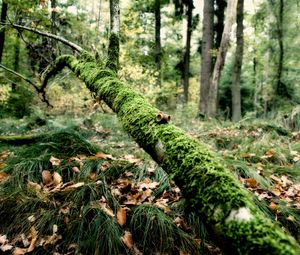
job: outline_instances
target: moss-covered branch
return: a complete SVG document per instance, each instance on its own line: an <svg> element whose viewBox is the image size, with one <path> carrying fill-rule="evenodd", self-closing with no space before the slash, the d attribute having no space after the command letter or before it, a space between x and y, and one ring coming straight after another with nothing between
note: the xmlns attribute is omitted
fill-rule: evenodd
<svg viewBox="0 0 300 255"><path fill-rule="evenodd" d="M287 234L278 226L266 217L257 209L247 191L241 186L237 180L223 164L216 154L209 150L207 146L191 137L178 128L167 122L162 123L156 121L158 110L146 101L144 97L118 78L115 71L108 68L99 67L95 61L84 58L76 58L72 56L61 56L44 76L45 82L65 66L69 67L74 73L84 81L89 89L107 103L117 114L124 128L153 159L165 169L181 189L189 207L203 217L207 218L207 223L211 228L228 254L253 254L295 255L300 254L299 246L294 239Z"/></svg>

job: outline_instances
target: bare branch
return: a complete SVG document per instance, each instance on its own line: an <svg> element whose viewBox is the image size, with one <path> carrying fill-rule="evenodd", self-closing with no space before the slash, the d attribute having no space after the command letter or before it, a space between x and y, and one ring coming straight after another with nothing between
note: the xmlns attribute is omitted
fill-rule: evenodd
<svg viewBox="0 0 300 255"><path fill-rule="evenodd" d="M48 107L49 106L52 107L52 106L47 99L45 94L45 90L40 88L28 78L17 72L1 64L0 63L0 68L2 68L7 71L24 80L33 86L35 90L36 90L39 95L40 93L42 97L42 101L46 103Z"/></svg>
<svg viewBox="0 0 300 255"><path fill-rule="evenodd" d="M42 31L32 28L15 24L9 24L1 23L4 25L8 25L18 30L26 30L35 33L39 35L45 36L56 40L70 47L78 52L80 52L84 51L84 49L78 45L62 37L46 32Z"/></svg>

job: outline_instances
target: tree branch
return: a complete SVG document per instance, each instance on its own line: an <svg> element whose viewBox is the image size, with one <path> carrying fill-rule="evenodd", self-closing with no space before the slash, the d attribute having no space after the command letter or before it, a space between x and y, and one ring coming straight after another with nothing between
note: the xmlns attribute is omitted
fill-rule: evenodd
<svg viewBox="0 0 300 255"><path fill-rule="evenodd" d="M15 24L13 24L1 23L4 25L8 25L18 30L26 30L35 33L39 35L45 36L56 40L70 47L74 50L78 52L83 52L84 50L83 48L76 44L62 37L46 32L42 31L32 28Z"/></svg>
<svg viewBox="0 0 300 255"><path fill-rule="evenodd" d="M1 64L0 63L0 68L1 68L15 75L24 80L28 83L34 87L34 89L39 93L37 94L41 94L42 98L42 101L46 103L47 105L48 106L53 107L49 102L46 97L44 89L40 88L28 78L17 72Z"/></svg>

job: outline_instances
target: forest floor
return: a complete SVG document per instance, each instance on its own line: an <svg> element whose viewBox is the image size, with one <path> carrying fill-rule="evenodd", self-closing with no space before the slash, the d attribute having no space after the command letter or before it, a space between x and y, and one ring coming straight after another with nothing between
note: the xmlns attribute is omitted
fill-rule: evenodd
<svg viewBox="0 0 300 255"><path fill-rule="evenodd" d="M0 131L0 139L9 135L22 135L9 142L0 142L0 254L158 254L221 254L206 228L205 221L186 207L180 190L164 171L123 131L114 114L96 112L84 118L49 117L45 119L37 117L20 120L8 119L1 120ZM229 122L203 121L176 116L171 122L181 127L192 136L203 141L216 152L244 187L251 193L256 204L266 216L275 220L300 242L300 132L277 123L255 120L247 120L234 124Z"/></svg>

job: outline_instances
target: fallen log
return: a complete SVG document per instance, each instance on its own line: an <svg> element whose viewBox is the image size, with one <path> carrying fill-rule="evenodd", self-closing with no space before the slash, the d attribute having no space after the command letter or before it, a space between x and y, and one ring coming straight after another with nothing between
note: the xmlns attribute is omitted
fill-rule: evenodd
<svg viewBox="0 0 300 255"><path fill-rule="evenodd" d="M252 254L295 255L300 254L300 247L293 238L268 218L256 207L249 194L232 174L222 163L218 156L203 143L186 134L180 129L169 123L169 117L163 118L167 121L157 121L161 111L154 107L140 94L136 92L127 84L118 78L116 72L116 64L110 63L101 67L97 62L84 54L77 58L70 55L60 56L44 75L44 88L49 78L56 74L65 67L71 69L78 77L84 81L89 90L99 96L117 115L124 128L147 153L165 170L181 189L189 208L197 213L207 220L207 224L215 235L220 244L228 254ZM116 42L118 48L118 37L113 32L109 41L113 48L112 42Z"/></svg>

